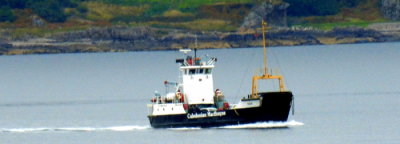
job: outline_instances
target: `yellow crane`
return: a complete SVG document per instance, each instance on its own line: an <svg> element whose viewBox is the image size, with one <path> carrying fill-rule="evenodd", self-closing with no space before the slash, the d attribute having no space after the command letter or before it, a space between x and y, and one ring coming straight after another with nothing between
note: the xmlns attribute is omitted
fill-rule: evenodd
<svg viewBox="0 0 400 144"><path fill-rule="evenodd" d="M261 28L263 36L263 40L264 58L264 63L263 74L261 75L257 75L253 76L252 81L252 91L251 98L253 99L257 99L259 98L258 83L259 80L264 80L277 79L279 82L279 91L282 92L286 91L282 75L272 75L268 72L267 55L267 46L266 35L267 29L269 29L267 22L266 23L263 19L262 21L262 28Z"/></svg>

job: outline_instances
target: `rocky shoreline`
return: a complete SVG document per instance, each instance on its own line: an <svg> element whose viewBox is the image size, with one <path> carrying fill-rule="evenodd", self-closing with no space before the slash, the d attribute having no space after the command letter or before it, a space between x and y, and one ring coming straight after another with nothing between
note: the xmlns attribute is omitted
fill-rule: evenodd
<svg viewBox="0 0 400 144"><path fill-rule="evenodd" d="M365 43L372 42L387 42L400 41L400 22L371 24L367 27L357 27L335 28L328 31L304 27L288 27L287 10L290 5L287 3L279 0L275 1L264 2L259 5L252 7L249 13L244 18L242 23L235 32L205 31L196 30L165 28L116 26L108 25L104 25L97 27L90 25L88 29L63 32L57 32L57 28L63 30L62 24L54 24L52 29L56 32L45 33L40 36L18 32L19 27L4 28L0 29L0 55L40 54L61 53L107 52L142 51L167 50L174 50L184 48L197 48L201 49L222 48L237 48L260 47L260 42L263 36L255 30L263 20L268 20L270 26L275 27L267 34L268 46L320 45L335 44ZM397 0L379 0L381 4L379 9L384 17L391 20L396 21L400 19L400 2ZM38 25L38 17L32 16L32 25L24 28L33 31L40 27L45 30L46 25ZM216 10L221 9L221 5L216 5L211 9ZM20 34L17 37L14 33Z"/></svg>
<svg viewBox="0 0 400 144"><path fill-rule="evenodd" d="M162 29L146 27L108 27L106 28L92 28L87 30L72 32L60 33L45 37L28 37L11 40L0 40L0 55L38 54L63 53L107 52L142 51L167 50L174 50L184 48L196 48L202 49L219 48L232 48L259 47L262 35L255 32L192 32L184 30L172 29ZM315 45L334 44L364 43L373 42L388 42L400 40L400 24L393 23L387 24L376 24L366 28L348 27L350 28L338 28L328 31L317 30L309 28L282 28L273 30L268 33L268 46L275 46ZM196 38L198 42L197 47L195 44Z"/></svg>

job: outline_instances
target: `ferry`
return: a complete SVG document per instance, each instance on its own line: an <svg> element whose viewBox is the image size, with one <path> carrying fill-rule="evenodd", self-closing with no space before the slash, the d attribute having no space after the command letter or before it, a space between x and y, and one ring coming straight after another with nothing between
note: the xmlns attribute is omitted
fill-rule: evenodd
<svg viewBox="0 0 400 144"><path fill-rule="evenodd" d="M148 120L153 128L168 128L191 127L200 127L204 128L261 122L283 122L287 121L293 102L293 96L292 92L286 89L284 83L283 76L270 74L267 65L267 54L265 35L267 28L267 23L263 21L262 26L264 54L264 62L263 73L252 77L252 86L251 93L240 100L235 104L227 103L225 96L219 89L214 89L213 78L213 70L218 59L214 57L209 57L203 58L197 57L196 48L194 51L194 56L189 55L190 49L179 50L185 54L184 59L176 59L176 63L179 63L180 77L180 82L173 82L165 81L164 83L167 89L173 89L164 95L156 92L153 98L150 99L151 103L147 105L149 110ZM260 80L278 80L279 84L279 89L275 91L265 92L259 91L258 84Z"/></svg>

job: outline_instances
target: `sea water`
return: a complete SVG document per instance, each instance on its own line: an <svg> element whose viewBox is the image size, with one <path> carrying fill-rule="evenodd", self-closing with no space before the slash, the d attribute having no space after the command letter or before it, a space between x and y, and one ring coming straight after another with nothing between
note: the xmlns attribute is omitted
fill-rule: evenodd
<svg viewBox="0 0 400 144"><path fill-rule="evenodd" d="M294 111L291 111L288 122L271 123L267 122L211 128L190 128L156 129L151 128L147 119L148 110L146 105L154 95L155 90L164 94L166 90L163 84L165 80L178 81L179 71L174 59L183 57L182 53L174 51L111 53L71 54L8 56L0 56L0 144L51 144L94 143L98 144L151 143L235 143L308 144L312 143L325 144L374 144L378 143L395 144L400 142L400 68L400 43L375 43L365 44L314 46L275 47L268 49L268 66L272 72L284 75L286 87L292 91L295 97ZM261 70L257 69L263 66L263 52L261 48L243 48L237 49L199 50L198 55L218 58L214 72L214 89L220 88L230 103L237 103L239 99L248 95L251 89L251 76ZM273 90L279 87L276 82L260 83L262 89Z"/></svg>

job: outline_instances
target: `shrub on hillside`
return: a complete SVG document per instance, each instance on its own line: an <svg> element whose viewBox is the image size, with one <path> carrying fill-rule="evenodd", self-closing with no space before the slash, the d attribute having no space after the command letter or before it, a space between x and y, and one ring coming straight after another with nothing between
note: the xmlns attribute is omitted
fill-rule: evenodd
<svg viewBox="0 0 400 144"><path fill-rule="evenodd" d="M13 13L11 8L7 6L1 6L0 9L0 22L12 22L17 18L13 15L15 14Z"/></svg>
<svg viewBox="0 0 400 144"><path fill-rule="evenodd" d="M366 0L338 0L341 6L344 7L348 7L352 8L350 7L355 7L362 3L366 3L368 1Z"/></svg>
<svg viewBox="0 0 400 144"><path fill-rule="evenodd" d="M340 6L338 1L336 0L288 0L284 0L290 4L290 5L288 9L288 15L291 16L322 16L335 14L339 12L340 10Z"/></svg>
<svg viewBox="0 0 400 144"><path fill-rule="evenodd" d="M10 14L9 10L10 9L22 9L29 8L27 9L32 9L36 14L50 22L63 22L66 20L67 16L64 12L64 8L72 7L76 7L78 6L76 2L83 1L81 0L0 0L0 7L4 7L8 7L8 9L4 9L2 8L1 11L4 15L4 13ZM6 18L10 19L15 19L15 15L11 15ZM3 19L5 18L6 14Z"/></svg>
<svg viewBox="0 0 400 144"><path fill-rule="evenodd" d="M26 7L26 5L27 1L31 1L29 0L0 0L0 5L3 6L9 6L11 8L15 8L22 9Z"/></svg>
<svg viewBox="0 0 400 144"><path fill-rule="evenodd" d="M87 13L88 12L88 8L82 5L79 5L77 8L77 10L81 13Z"/></svg>
<svg viewBox="0 0 400 144"><path fill-rule="evenodd" d="M41 0L43 1L39 1L32 4L32 7L33 11L41 17L45 19L50 22L64 22L67 18L66 14L64 13L63 8L60 3L59 3L54 0Z"/></svg>
<svg viewBox="0 0 400 144"><path fill-rule="evenodd" d="M336 14L343 8L351 8L367 2L367 0L283 0L291 5L289 6L288 11L288 15L291 16L321 16L332 15Z"/></svg>

